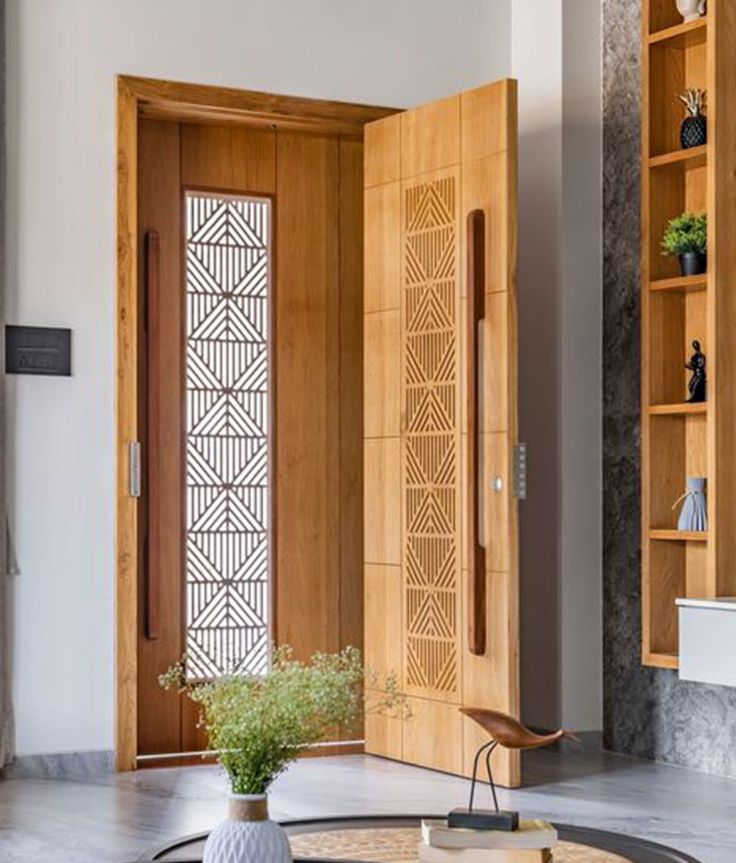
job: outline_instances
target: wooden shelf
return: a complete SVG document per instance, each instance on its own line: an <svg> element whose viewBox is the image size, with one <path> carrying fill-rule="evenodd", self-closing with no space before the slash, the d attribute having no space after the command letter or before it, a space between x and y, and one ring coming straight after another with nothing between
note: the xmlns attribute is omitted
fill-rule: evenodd
<svg viewBox="0 0 736 863"><path fill-rule="evenodd" d="M652 291L667 291L679 293L688 293L707 290L707 274L697 275L698 276L680 277L654 280L649 282L649 289Z"/></svg>
<svg viewBox="0 0 736 863"><path fill-rule="evenodd" d="M729 239L736 235L736 175L730 155L736 123L736 65L733 61L733 46L736 42L736 16L705 16L684 24L673 0L643 0L641 196L642 350L642 473L641 496L642 579L642 660L645 665L673 669L678 668L679 633L678 598L736 596L736 485L733 481L733 455L736 445L736 339L732 336L736 328L736 245ZM669 221L685 211L708 214L708 274L681 277L676 257L662 255L662 235ZM677 507L672 508L685 489L688 476L707 478L708 532L677 532ZM681 132L684 113L678 96L689 88L707 91L708 143L698 148L681 149ZM691 354L693 341L699 341L707 358L708 388L712 403L686 403L690 374L685 365Z"/></svg>
<svg viewBox="0 0 736 863"><path fill-rule="evenodd" d="M678 654L648 652L644 654L643 660L643 664L647 666L669 669L677 669L679 665Z"/></svg>
<svg viewBox="0 0 736 863"><path fill-rule="evenodd" d="M649 160L649 167L653 169L657 169L669 167L678 167L685 170L703 167L707 164L707 155L708 149L707 144L699 147L678 150L652 157Z"/></svg>
<svg viewBox="0 0 736 863"><path fill-rule="evenodd" d="M650 34L647 38L647 42L651 45L660 45L667 42L667 47L687 47L704 42L707 34L707 15L694 21L682 23Z"/></svg>
<svg viewBox="0 0 736 863"><path fill-rule="evenodd" d="M649 533L650 540L663 541L688 542L708 542L708 531L703 531L699 532L674 530L668 529L652 529Z"/></svg>
<svg viewBox="0 0 736 863"><path fill-rule="evenodd" d="M684 403L662 404L652 405L647 408L647 412L651 415L659 416L666 415L678 415L676 416L688 415L707 414L708 405L706 401L698 403Z"/></svg>

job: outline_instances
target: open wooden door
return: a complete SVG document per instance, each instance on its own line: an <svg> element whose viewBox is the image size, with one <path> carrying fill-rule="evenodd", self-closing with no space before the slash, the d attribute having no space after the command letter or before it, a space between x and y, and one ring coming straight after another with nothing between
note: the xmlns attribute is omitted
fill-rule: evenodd
<svg viewBox="0 0 736 863"><path fill-rule="evenodd" d="M516 243L517 83L505 80L371 123L365 133L364 465L365 469L365 646L367 666L381 674L396 673L411 706L411 719L372 714L367 720L366 751L456 774L470 774L475 749L485 740L482 732L458 711L461 706L488 707L519 715L518 517L513 468L517 432ZM498 750L493 770L499 782L512 787L520 782L519 755Z"/></svg>

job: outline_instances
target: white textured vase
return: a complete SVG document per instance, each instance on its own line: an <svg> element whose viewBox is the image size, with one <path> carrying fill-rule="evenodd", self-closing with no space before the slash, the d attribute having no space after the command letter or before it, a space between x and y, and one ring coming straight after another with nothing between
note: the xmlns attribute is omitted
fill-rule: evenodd
<svg viewBox="0 0 736 863"><path fill-rule="evenodd" d="M203 863L292 863L292 857L289 843L285 833L279 824L268 818L267 795L240 795L232 794L229 799L229 817L215 828L209 835L204 848Z"/></svg>
<svg viewBox="0 0 736 863"><path fill-rule="evenodd" d="M676 0L678 12L682 15L685 22L693 21L704 15L706 8L706 0Z"/></svg>

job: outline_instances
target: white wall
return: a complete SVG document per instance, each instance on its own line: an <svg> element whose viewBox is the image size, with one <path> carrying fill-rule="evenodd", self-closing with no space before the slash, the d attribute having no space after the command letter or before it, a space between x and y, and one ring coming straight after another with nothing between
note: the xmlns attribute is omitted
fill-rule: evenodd
<svg viewBox="0 0 736 863"><path fill-rule="evenodd" d="M520 174L519 296L520 300L520 433L529 445L529 500L522 505L521 530L522 609L522 715L528 723L550 728L561 724L580 730L600 729L602 721L601 498L601 177L600 4L586 0L512 0L512 73L519 78Z"/></svg>
<svg viewBox="0 0 736 863"><path fill-rule="evenodd" d="M19 754L110 748L113 744L114 688L113 546L114 492L114 75L124 73L319 97L407 107L509 74L511 0L206 0L7 0L8 146L8 320L12 323L70 326L73 330L73 378L60 380L31 377L9 381L10 513L21 573L15 581L14 691Z"/></svg>
<svg viewBox="0 0 736 863"><path fill-rule="evenodd" d="M601 4L585 0L563 0L562 127L562 224L560 317L561 515L560 667L561 725L583 730L602 729L602 315L602 177Z"/></svg>

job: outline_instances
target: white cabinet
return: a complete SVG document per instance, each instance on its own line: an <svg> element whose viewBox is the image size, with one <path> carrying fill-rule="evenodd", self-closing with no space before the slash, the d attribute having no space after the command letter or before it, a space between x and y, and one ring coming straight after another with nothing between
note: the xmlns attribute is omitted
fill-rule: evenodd
<svg viewBox="0 0 736 863"><path fill-rule="evenodd" d="M714 599L676 599L679 612L679 675L681 679L736 687L736 597Z"/></svg>

